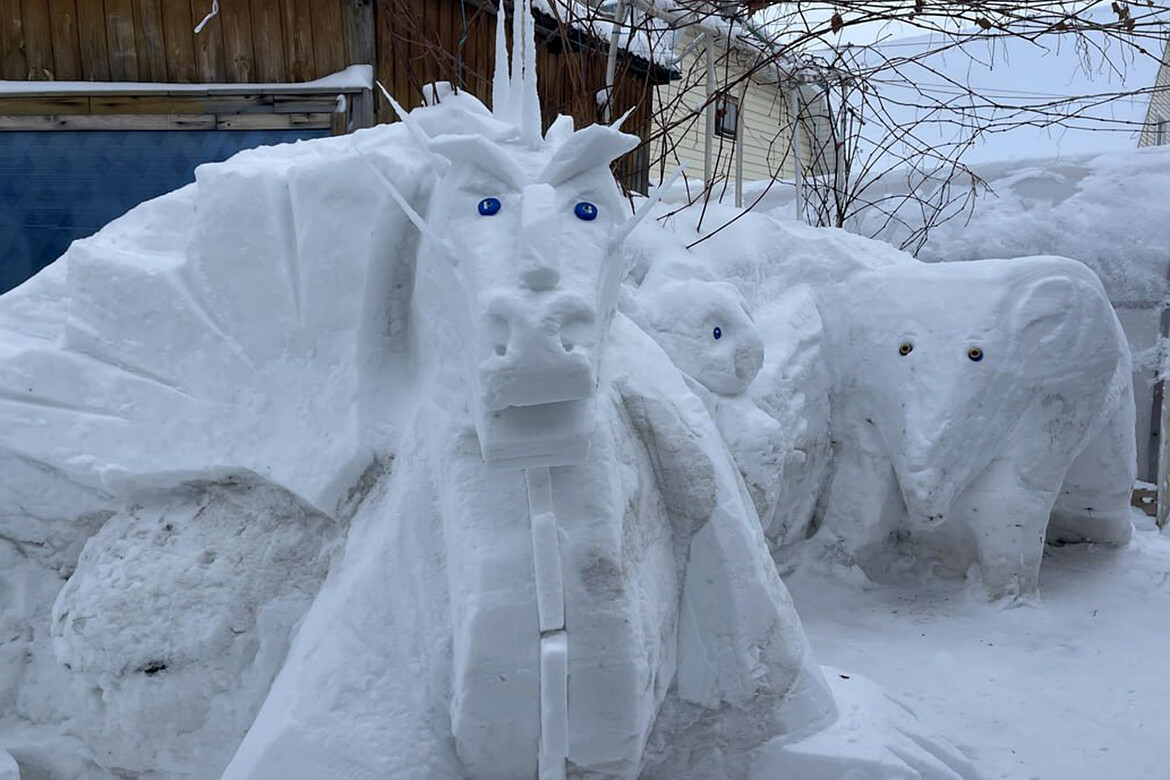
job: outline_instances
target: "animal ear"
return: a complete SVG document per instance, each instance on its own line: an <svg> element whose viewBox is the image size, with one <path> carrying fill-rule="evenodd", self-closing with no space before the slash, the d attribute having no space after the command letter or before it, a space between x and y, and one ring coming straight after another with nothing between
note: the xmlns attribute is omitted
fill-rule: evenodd
<svg viewBox="0 0 1170 780"><path fill-rule="evenodd" d="M1011 309L1012 336L1020 346L1027 349L1059 346L1070 335L1069 331L1075 330L1077 304L1080 296L1076 283L1065 277L1046 277L1028 284Z"/></svg>
<svg viewBox="0 0 1170 780"><path fill-rule="evenodd" d="M1006 336L1015 342L1015 348L1029 375L1053 377L1071 370L1083 372L1088 365L1105 357L1088 332L1099 325L1099 314L1084 284L1066 276L1054 275L1031 282L1024 287L1011 311L1010 321L1013 326ZM987 344L984 350L994 349L995 345Z"/></svg>
<svg viewBox="0 0 1170 780"><path fill-rule="evenodd" d="M538 180L555 185L559 184L586 170L606 166L613 160L637 147L641 142L638 137L626 134L609 127L595 124L586 127L572 134L556 150Z"/></svg>
<svg viewBox="0 0 1170 780"><path fill-rule="evenodd" d="M429 150L454 163L468 163L473 164L493 175L502 182L510 183L519 190L525 185L523 174L514 161L507 156L498 146L480 135L443 135L430 140Z"/></svg>

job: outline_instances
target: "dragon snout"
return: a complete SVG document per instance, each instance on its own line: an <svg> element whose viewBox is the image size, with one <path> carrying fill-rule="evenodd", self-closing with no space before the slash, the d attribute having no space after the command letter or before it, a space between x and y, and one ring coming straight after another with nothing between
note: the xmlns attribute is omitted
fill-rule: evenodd
<svg viewBox="0 0 1170 780"><path fill-rule="evenodd" d="M510 406L526 406L582 399L591 395L595 384L594 359L597 317L594 307L577 297L566 296L550 301L500 299L489 304L479 355L479 375L484 404L487 409L500 409Z"/></svg>

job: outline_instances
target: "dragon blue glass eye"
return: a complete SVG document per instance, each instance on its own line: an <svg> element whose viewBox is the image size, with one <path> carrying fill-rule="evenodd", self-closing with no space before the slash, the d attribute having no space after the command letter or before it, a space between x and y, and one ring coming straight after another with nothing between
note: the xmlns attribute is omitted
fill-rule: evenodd
<svg viewBox="0 0 1170 780"><path fill-rule="evenodd" d="M480 201L478 205L478 213L483 216L492 216L499 212L501 208L501 202L496 197L487 197Z"/></svg>
<svg viewBox="0 0 1170 780"><path fill-rule="evenodd" d="M972 347L967 350L967 355L970 360L974 362L980 362L984 356L982 350L977 347Z"/></svg>
<svg viewBox="0 0 1170 780"><path fill-rule="evenodd" d="M598 215L598 210L597 206L589 202L580 202L575 206L574 213L580 219L586 221L593 221Z"/></svg>
<svg viewBox="0 0 1170 780"><path fill-rule="evenodd" d="M723 334L721 327L716 326L713 330L712 336L716 340L720 340Z"/></svg>

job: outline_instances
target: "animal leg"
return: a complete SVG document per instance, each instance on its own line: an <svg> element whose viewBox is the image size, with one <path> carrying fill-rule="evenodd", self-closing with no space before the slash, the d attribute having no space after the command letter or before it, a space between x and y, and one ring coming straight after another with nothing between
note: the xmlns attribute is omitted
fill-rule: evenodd
<svg viewBox="0 0 1170 780"><path fill-rule="evenodd" d="M845 443L836 459L836 466L829 486L824 515L824 527L836 538L841 549L850 557L864 566L865 561L880 557L891 536L905 520L905 510L898 495L896 479L888 459L875 455L856 443Z"/></svg>
<svg viewBox="0 0 1170 780"><path fill-rule="evenodd" d="M1136 469L1132 406L1122 405L1089 443L1068 470L1049 523L1049 538L1066 542L1093 542L1120 546L1128 542L1132 532L1129 507Z"/></svg>
<svg viewBox="0 0 1170 780"><path fill-rule="evenodd" d="M1014 601L1034 597L1038 591L1038 578L1045 540L1045 529L1054 498L1054 491L1021 486L1017 466L1013 461L997 460L991 463L960 496L955 505L955 518L965 523L974 539L976 560L988 595L992 600L1009 599Z"/></svg>

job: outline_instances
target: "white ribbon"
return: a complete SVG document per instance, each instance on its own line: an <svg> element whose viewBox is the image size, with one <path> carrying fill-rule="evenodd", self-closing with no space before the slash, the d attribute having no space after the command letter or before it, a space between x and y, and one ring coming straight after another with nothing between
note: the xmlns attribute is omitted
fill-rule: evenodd
<svg viewBox="0 0 1170 780"><path fill-rule="evenodd" d="M194 29L194 34L199 34L208 23L213 18L219 13L219 4L218 0L212 0L212 6L210 11Z"/></svg>

